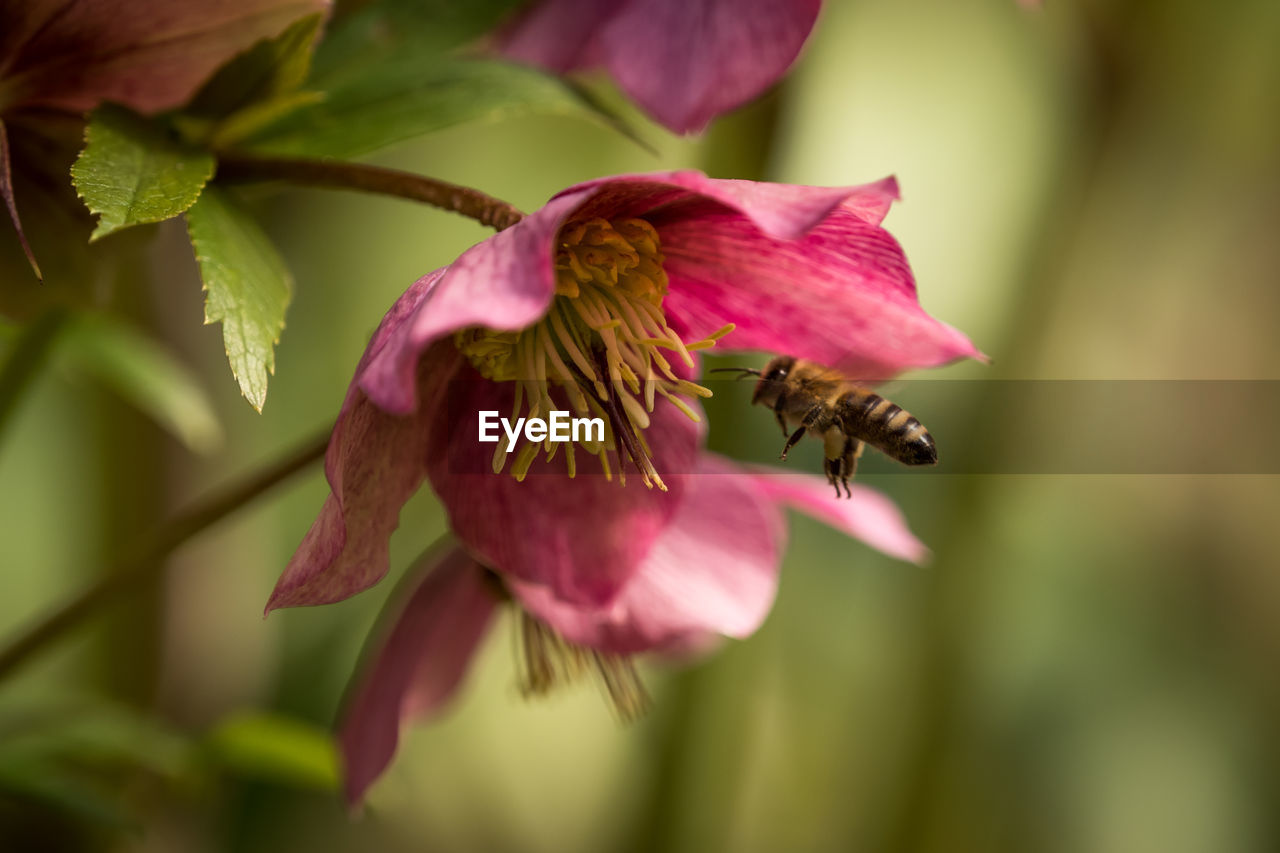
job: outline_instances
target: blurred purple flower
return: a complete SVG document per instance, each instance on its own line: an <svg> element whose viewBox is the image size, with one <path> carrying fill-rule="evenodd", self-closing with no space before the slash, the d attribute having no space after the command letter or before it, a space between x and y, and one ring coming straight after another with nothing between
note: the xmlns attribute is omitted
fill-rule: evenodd
<svg viewBox="0 0 1280 853"><path fill-rule="evenodd" d="M488 628L505 587L521 610L522 686L527 693L540 693L585 669L596 669L620 714L630 716L642 710L646 698L628 658L637 652L679 652L705 648L715 634L742 638L757 630L773 604L785 535L781 504L803 509L894 556L919 561L927 551L908 530L899 511L885 496L857 485L850 500L835 500L826 483L813 476L749 473L720 458L704 454L679 511L614 600L603 607L583 606L559 600L547 586L507 579L500 583L460 547L415 568L415 587L391 618L389 628L357 679L341 724L339 737L347 800L354 805L393 759L403 724L439 713L456 692Z"/></svg>
<svg viewBox="0 0 1280 853"><path fill-rule="evenodd" d="M404 503L428 478L466 551L513 582L543 585L556 600L583 608L614 603L670 526L682 522L686 494L698 479L703 434L696 397L711 394L691 381L698 371L697 352L731 330L732 348L786 353L840 367L853 376L884 378L908 367L935 365L978 353L963 334L929 317L919 306L910 270L897 242L879 225L897 191L893 179L858 187L823 188L709 179L696 171L611 177L571 187L528 216L415 283L388 312L360 362L335 425L325 463L332 494L278 582L267 609L338 601L370 587L388 571L388 541ZM494 411L519 417L565 408L606 421L606 442L527 443L512 455L476 440L479 411ZM631 466L651 488L617 485ZM583 450L598 461L585 467L576 456Z"/></svg>
<svg viewBox="0 0 1280 853"><path fill-rule="evenodd" d="M78 112L87 111L104 100L118 103L148 114L182 105L219 66L260 39L274 36L303 15L328 10L328 0L30 0L14 0L0 6L0 114L19 106L38 106Z"/></svg>
<svg viewBox="0 0 1280 853"><path fill-rule="evenodd" d="M499 36L500 50L509 57L561 73L583 68L605 67L621 88L658 121L677 133L699 132L715 117L754 98L780 79L797 57L818 16L822 0L538 0Z"/></svg>

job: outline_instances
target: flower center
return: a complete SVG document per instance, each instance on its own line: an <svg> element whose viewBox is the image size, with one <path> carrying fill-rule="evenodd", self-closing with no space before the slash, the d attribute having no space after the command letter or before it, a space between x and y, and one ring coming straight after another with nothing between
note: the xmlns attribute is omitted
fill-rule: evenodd
<svg viewBox="0 0 1280 853"><path fill-rule="evenodd" d="M680 396L711 397L709 389L676 376L664 350L693 367L691 351L708 348L734 328L730 324L702 340L686 343L669 326L661 306L668 287L657 231L645 219L591 220L568 223L561 229L555 260L556 294L548 313L534 325L517 331L495 331L479 327L456 332L455 343L472 364L488 380L517 382L513 418L543 416L558 408L550 393L557 387L579 417L601 417L606 427L603 441L565 441L568 476L576 475L575 444L598 458L606 477L611 477L608 451L618 454L620 480L625 482L625 459L630 458L647 486L666 490L644 437L657 396L663 397L696 422L699 417ZM511 474L522 480L541 449L552 460L560 443L548 439L542 442L524 442L515 453ZM504 470L508 454L505 442L499 442L492 465L495 473Z"/></svg>

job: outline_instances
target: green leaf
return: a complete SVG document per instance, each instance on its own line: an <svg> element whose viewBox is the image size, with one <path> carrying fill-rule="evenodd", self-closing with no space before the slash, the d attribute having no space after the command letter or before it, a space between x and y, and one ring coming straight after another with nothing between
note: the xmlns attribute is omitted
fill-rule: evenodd
<svg viewBox="0 0 1280 853"><path fill-rule="evenodd" d="M278 343L292 289L292 279L283 261L269 239L253 219L222 192L210 187L187 213L188 230L206 292L205 323L222 322L225 347L232 370L246 399L260 412L265 401L268 375L274 372L274 345Z"/></svg>
<svg viewBox="0 0 1280 853"><path fill-rule="evenodd" d="M456 0L372 0L357 11L342 18L331 25L315 56L315 82L337 76L391 56L409 52L422 56L438 56L491 32L515 9L528 0L469 0L461 3Z"/></svg>
<svg viewBox="0 0 1280 853"><path fill-rule="evenodd" d="M223 66L197 94L176 123L203 139L213 148L225 147L279 116L324 97L320 92L298 92L310 72L311 62L323 16L311 15L296 22L275 38L261 41Z"/></svg>
<svg viewBox="0 0 1280 853"><path fill-rule="evenodd" d="M189 146L171 137L164 128L121 107L105 104L91 114L86 134L87 143L71 170L74 186L90 211L100 215L98 226L90 237L91 242L127 226L165 220L184 212L195 202L214 170L214 160L209 153Z"/></svg>
<svg viewBox="0 0 1280 853"><path fill-rule="evenodd" d="M241 774L294 786L330 791L337 790L339 780L338 759L331 733L304 721L272 714L246 712L225 718L205 739L206 754L224 768Z"/></svg>
<svg viewBox="0 0 1280 853"><path fill-rule="evenodd" d="M195 376L165 348L126 325L103 315L83 315L74 319L64 331L59 350L68 367L77 372L96 377L172 433L194 452L207 452L216 448L222 440L222 431L206 393Z"/></svg>
<svg viewBox="0 0 1280 853"><path fill-rule="evenodd" d="M497 119L520 114L557 114L602 120L634 137L615 115L604 110L599 103L559 78L525 66L490 60L443 59L402 54L396 58L366 67L360 74L333 81L325 100L291 113L259 130L242 144L251 151L284 156L323 156L351 158L393 143L469 121Z"/></svg>

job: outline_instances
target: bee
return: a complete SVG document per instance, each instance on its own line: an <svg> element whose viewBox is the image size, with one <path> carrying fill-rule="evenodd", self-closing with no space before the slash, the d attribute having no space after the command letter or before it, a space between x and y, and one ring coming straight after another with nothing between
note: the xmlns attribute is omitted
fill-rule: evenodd
<svg viewBox="0 0 1280 853"><path fill-rule="evenodd" d="M779 356L768 362L762 370L742 368L719 368L720 372L733 371L759 377L751 401L772 409L786 439L780 458L784 460L806 432L823 440L824 448L824 472L839 497L842 485L846 496L851 496L849 482L866 443L898 461L910 465L936 464L937 460L936 446L931 435L917 419L897 405L850 380L837 371L814 362L789 356ZM788 423L799 425L794 431L789 430Z"/></svg>

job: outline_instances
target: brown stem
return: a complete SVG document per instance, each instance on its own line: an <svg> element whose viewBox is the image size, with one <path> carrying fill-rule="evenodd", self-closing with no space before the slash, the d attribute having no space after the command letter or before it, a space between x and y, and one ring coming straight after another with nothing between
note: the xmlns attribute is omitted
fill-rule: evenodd
<svg viewBox="0 0 1280 853"><path fill-rule="evenodd" d="M469 217L500 231L513 225L523 217L523 213L508 203L471 188L436 180L412 173L364 164L334 160L261 157L227 154L219 157L217 177L223 181L248 182L280 180L299 185L343 189L387 195L425 203Z"/></svg>
<svg viewBox="0 0 1280 853"><path fill-rule="evenodd" d="M0 650L0 680L10 675L30 658L89 616L99 611L100 605L113 599L134 585L156 577L163 569L166 557L190 539L292 475L324 456L329 437L327 432L322 436L316 437L265 469L249 475L241 481L219 491L173 519L132 550L127 552L97 581L72 597L47 616L13 639Z"/></svg>

